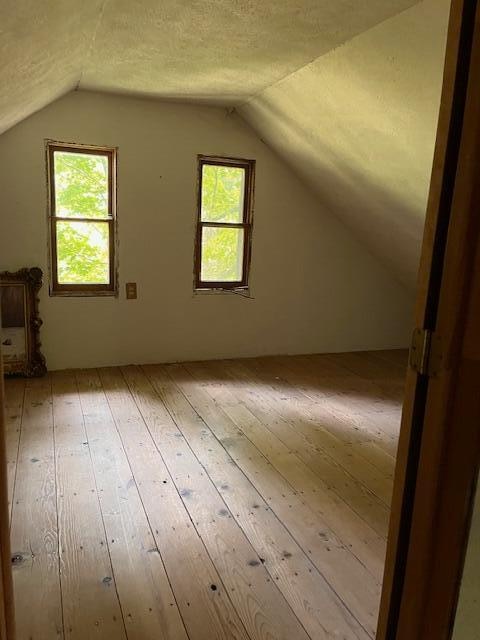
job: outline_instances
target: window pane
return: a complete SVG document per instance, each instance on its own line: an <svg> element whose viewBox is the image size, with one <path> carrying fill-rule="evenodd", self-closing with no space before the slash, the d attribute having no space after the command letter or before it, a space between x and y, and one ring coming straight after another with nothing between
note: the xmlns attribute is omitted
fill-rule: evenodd
<svg viewBox="0 0 480 640"><path fill-rule="evenodd" d="M244 190L245 182L245 169L242 168L204 164L202 168L202 190L201 221L238 223L243 222Z"/></svg>
<svg viewBox="0 0 480 640"><path fill-rule="evenodd" d="M235 228L224 228L204 227L202 231L202 251L201 280L204 282L237 282L242 280L243 272L243 258L244 230Z"/></svg>
<svg viewBox="0 0 480 640"><path fill-rule="evenodd" d="M110 280L109 267L109 222L76 222L58 221L56 225L57 231L57 267L59 284L108 284Z"/></svg>
<svg viewBox="0 0 480 640"><path fill-rule="evenodd" d="M55 208L56 215L62 217L86 217L103 218L108 217L108 157L104 155L94 155L83 153L77 153L54 151Z"/></svg>

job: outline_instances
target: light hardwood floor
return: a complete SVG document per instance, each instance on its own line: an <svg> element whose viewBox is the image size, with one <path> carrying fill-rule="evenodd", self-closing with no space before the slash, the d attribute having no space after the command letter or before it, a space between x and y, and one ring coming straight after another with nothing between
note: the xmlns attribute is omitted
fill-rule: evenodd
<svg viewBox="0 0 480 640"><path fill-rule="evenodd" d="M403 350L359 353L266 358L54 372L41 379L6 381L8 473L11 507L11 529L18 640L88 639L115 640L309 640L363 640L374 637L380 594L397 438L399 430L406 354Z"/></svg>

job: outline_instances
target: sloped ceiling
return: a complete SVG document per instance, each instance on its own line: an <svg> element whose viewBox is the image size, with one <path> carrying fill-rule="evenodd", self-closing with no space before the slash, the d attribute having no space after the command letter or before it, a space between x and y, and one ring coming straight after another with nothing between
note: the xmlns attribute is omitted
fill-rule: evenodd
<svg viewBox="0 0 480 640"><path fill-rule="evenodd" d="M73 0L1 0L0 5L0 133L74 88L79 80L83 61L87 56L103 0L84 0L80 2Z"/></svg>
<svg viewBox="0 0 480 640"><path fill-rule="evenodd" d="M320 204L340 217L375 255L410 289L415 288L437 125L450 0L425 0L359 35L272 86L239 108L240 113L267 143L279 153L298 175L314 189Z"/></svg>
<svg viewBox="0 0 480 640"><path fill-rule="evenodd" d="M413 4L414 0L250 0L1 0L0 9L0 133L73 88L132 93L154 97L205 101L220 104L237 104L357 34Z"/></svg>
<svg viewBox="0 0 480 640"><path fill-rule="evenodd" d="M317 194L320 205L340 217L407 286L412 287L415 280L435 133L449 0L242 0L21 0L3 0L0 7L0 133L75 88L233 106L270 146L278 152Z"/></svg>

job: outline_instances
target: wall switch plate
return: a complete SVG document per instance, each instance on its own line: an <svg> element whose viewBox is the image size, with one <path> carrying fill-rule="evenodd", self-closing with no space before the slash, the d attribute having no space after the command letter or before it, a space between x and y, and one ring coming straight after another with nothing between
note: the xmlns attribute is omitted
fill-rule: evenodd
<svg viewBox="0 0 480 640"><path fill-rule="evenodd" d="M128 282L130 283L126 283L126 298L129 299L137 299L137 284L133 282Z"/></svg>

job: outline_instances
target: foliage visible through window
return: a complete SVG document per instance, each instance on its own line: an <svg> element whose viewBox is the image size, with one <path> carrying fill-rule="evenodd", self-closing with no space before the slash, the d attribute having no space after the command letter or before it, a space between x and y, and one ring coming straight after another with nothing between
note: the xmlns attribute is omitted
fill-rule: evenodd
<svg viewBox="0 0 480 640"><path fill-rule="evenodd" d="M52 292L97 292L114 290L114 232L113 173L114 151L109 149L92 149L85 147L49 144L49 169L51 209L50 214L52 246Z"/></svg>
<svg viewBox="0 0 480 640"><path fill-rule="evenodd" d="M199 205L196 256L196 288L202 289L246 287L248 281L248 267L251 231L251 213L254 161L234 160L218 158L199 157Z"/></svg>

